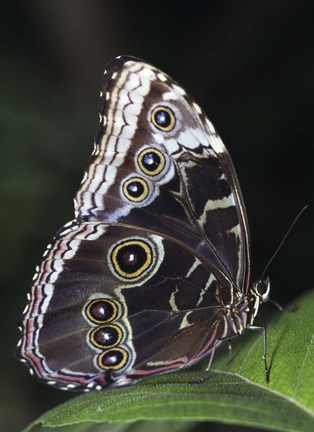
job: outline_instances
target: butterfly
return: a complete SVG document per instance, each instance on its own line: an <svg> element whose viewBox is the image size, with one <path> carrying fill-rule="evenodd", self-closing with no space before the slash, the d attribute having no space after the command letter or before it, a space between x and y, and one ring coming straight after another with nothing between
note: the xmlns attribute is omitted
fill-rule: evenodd
<svg viewBox="0 0 314 432"><path fill-rule="evenodd" d="M17 349L17 356L28 365L30 372L42 381L57 388L86 391L135 383L146 377L189 367L211 353L224 341L242 334L246 328L255 328L253 324L261 303L268 299L269 284L267 279L250 286L250 249L248 223L243 199L231 158L209 119L183 88L163 72L136 58L121 55L107 65L100 95L100 119L92 154L75 200L75 218L59 230L44 254L34 276L21 326L22 336Z"/></svg>

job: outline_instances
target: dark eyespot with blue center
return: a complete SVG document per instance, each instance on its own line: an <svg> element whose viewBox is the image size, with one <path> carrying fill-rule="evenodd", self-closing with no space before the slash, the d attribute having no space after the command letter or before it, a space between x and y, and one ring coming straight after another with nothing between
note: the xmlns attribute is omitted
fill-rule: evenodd
<svg viewBox="0 0 314 432"><path fill-rule="evenodd" d="M163 110L159 110L155 115L155 120L157 124L161 127L167 127L169 126L171 121L171 117L169 113L167 111Z"/></svg>
<svg viewBox="0 0 314 432"><path fill-rule="evenodd" d="M123 187L123 191L124 195L127 199L131 201L138 202L142 201L148 196L149 190L148 185L145 180L139 177L135 177L129 179L124 182Z"/></svg>
<svg viewBox="0 0 314 432"><path fill-rule="evenodd" d="M159 150L151 148L147 148L140 153L138 157L138 164L142 172L143 172L147 175L152 176L156 176L162 171L165 166L165 158L163 154Z"/></svg>
<svg viewBox="0 0 314 432"><path fill-rule="evenodd" d="M169 107L163 106L158 106L153 109L153 110L151 114L151 120L155 127L159 129L160 130L167 132L172 131L175 126L175 116L173 112Z"/></svg>
<svg viewBox="0 0 314 432"><path fill-rule="evenodd" d="M145 154L142 160L142 162L145 167L148 171L153 171L159 166L160 162L160 158L158 154L151 152Z"/></svg>
<svg viewBox="0 0 314 432"><path fill-rule="evenodd" d="M136 181L129 183L127 186L127 190L130 196L136 198L140 197L143 193L144 191L144 187L142 183L137 181Z"/></svg>

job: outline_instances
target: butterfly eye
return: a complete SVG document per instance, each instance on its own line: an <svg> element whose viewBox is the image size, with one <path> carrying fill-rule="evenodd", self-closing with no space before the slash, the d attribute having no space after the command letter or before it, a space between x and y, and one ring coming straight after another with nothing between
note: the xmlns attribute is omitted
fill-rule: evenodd
<svg viewBox="0 0 314 432"><path fill-rule="evenodd" d="M101 324L112 321L118 316L119 309L117 304L113 300L107 299L97 299L88 303L85 308L85 313L90 322Z"/></svg>
<svg viewBox="0 0 314 432"><path fill-rule="evenodd" d="M163 154L159 151L155 149L151 148L147 148L140 153L138 157L138 164L140 168L146 175L153 176L158 175L162 171L165 166L165 158Z"/></svg>
<svg viewBox="0 0 314 432"><path fill-rule="evenodd" d="M121 342L123 335L121 328L116 325L108 325L104 326L97 327L93 329L90 335L90 342L95 346L99 348L109 348L113 347L117 345Z"/></svg>
<svg viewBox="0 0 314 432"><path fill-rule="evenodd" d="M149 189L148 185L145 180L139 177L132 177L125 181L122 189L125 197L131 201L136 202L140 202L144 200L148 195L149 191Z"/></svg>
<svg viewBox="0 0 314 432"><path fill-rule="evenodd" d="M100 354L97 359L97 362L100 368L107 370L109 369L114 370L118 370L124 367L126 364L128 360L129 356L128 352L124 349L120 348L115 348L113 349L107 350Z"/></svg>
<svg viewBox="0 0 314 432"><path fill-rule="evenodd" d="M174 129L176 121L175 116L172 110L169 108L165 106L158 106L153 109L153 110L151 114L151 120L154 125L154 126L163 131L168 132Z"/></svg>
<svg viewBox="0 0 314 432"><path fill-rule="evenodd" d="M114 247L111 253L110 257L110 261L113 269L115 273L124 278L128 279L132 279L141 276L143 272L147 270L151 266L152 262L152 251L149 245L145 242L141 240L129 240L121 243Z"/></svg>

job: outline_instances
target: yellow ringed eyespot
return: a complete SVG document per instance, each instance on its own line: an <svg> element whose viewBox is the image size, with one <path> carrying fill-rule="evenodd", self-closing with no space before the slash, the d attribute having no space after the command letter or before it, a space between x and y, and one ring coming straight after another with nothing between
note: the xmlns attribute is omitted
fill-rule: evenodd
<svg viewBox="0 0 314 432"><path fill-rule="evenodd" d="M120 343L123 337L123 333L121 328L117 325L108 324L108 325L96 327L91 330L90 335L90 342L95 346L99 348L110 348L114 347Z"/></svg>
<svg viewBox="0 0 314 432"><path fill-rule="evenodd" d="M165 106L157 106L152 110L151 115L151 120L155 127L162 131L169 132L174 129L176 121L175 116L173 112L169 107Z"/></svg>
<svg viewBox="0 0 314 432"><path fill-rule="evenodd" d="M111 263L114 271L120 276L127 279L133 279L138 277L142 275L151 265L153 256L152 251L150 245L142 240L129 240L119 244L115 246L111 253L110 258Z"/></svg>
<svg viewBox="0 0 314 432"><path fill-rule="evenodd" d="M99 324L103 324L114 320L118 316L119 310L118 306L116 302L110 299L106 298L101 298L90 301L85 307L85 313L88 319L93 323Z"/></svg>
<svg viewBox="0 0 314 432"><path fill-rule="evenodd" d="M136 202L140 202L142 201L148 196L149 192L149 188L147 182L143 179L139 177L133 177L128 179L127 179L124 183L122 188L124 196L131 201Z"/></svg>
<svg viewBox="0 0 314 432"><path fill-rule="evenodd" d="M97 363L99 367L105 370L117 370L121 369L126 365L129 358L129 354L125 349L121 348L112 348L114 349L107 350L101 353L97 358Z"/></svg>
<svg viewBox="0 0 314 432"><path fill-rule="evenodd" d="M139 154L137 159L139 167L140 167L141 171L147 175L152 176L156 176L162 171L165 166L165 157L162 152L156 149L152 148L146 148Z"/></svg>

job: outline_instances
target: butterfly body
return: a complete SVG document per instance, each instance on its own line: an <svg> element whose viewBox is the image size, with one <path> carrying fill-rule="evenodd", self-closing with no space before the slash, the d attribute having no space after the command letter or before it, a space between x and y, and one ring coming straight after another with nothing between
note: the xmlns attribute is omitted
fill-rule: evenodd
<svg viewBox="0 0 314 432"><path fill-rule="evenodd" d="M252 325L261 301L266 300L266 294L249 287L249 235L243 199L230 157L212 125L203 112L178 84L154 67L132 57L119 57L108 65L101 92L100 119L93 152L75 200L75 219L62 228L48 247L34 277L28 304L22 319L22 335L17 354L37 377L49 384L63 389L86 390L129 384L148 376L189 366L210 353L221 341L243 333L246 328Z"/></svg>

